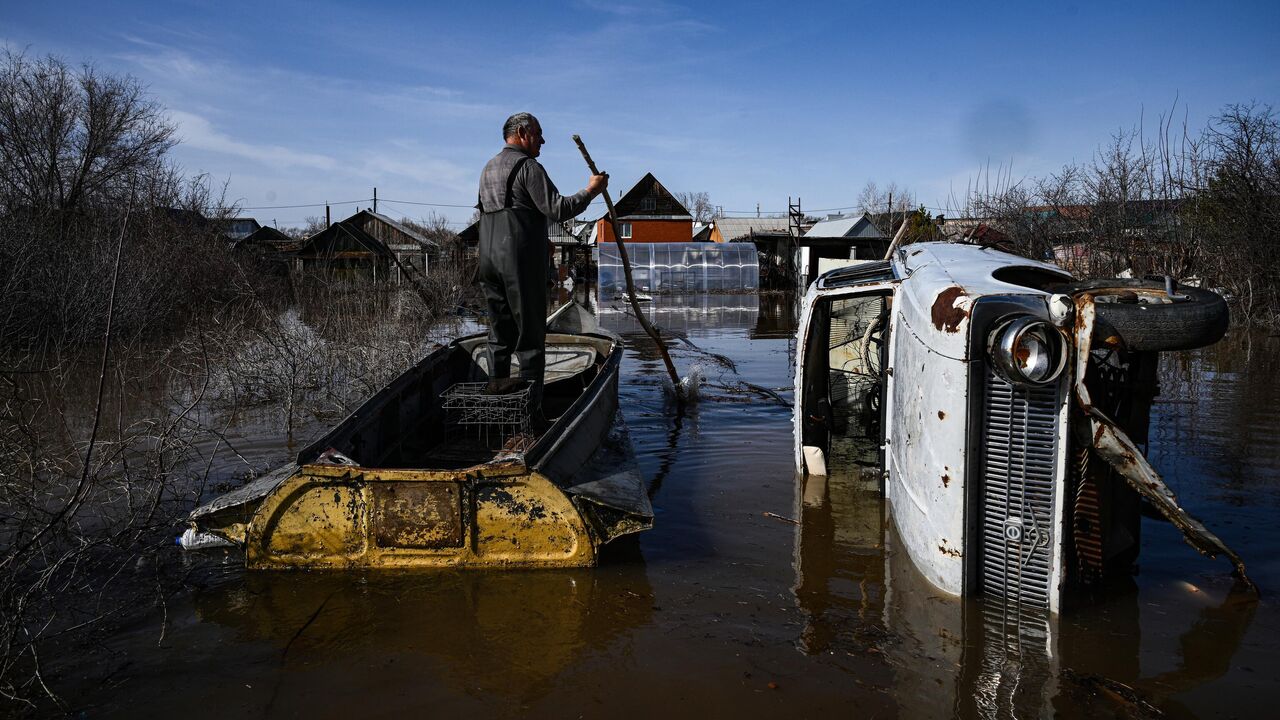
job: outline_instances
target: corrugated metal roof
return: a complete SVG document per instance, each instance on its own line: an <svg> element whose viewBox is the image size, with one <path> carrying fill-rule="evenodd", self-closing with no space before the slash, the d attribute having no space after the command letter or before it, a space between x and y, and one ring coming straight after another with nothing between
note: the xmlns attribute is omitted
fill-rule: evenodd
<svg viewBox="0 0 1280 720"><path fill-rule="evenodd" d="M766 233L789 233L789 218L724 218L717 218L713 221L726 242L747 236L753 233L759 234Z"/></svg>
<svg viewBox="0 0 1280 720"><path fill-rule="evenodd" d="M847 238L883 238L884 236L865 214L825 220L818 222L805 233L804 237Z"/></svg>

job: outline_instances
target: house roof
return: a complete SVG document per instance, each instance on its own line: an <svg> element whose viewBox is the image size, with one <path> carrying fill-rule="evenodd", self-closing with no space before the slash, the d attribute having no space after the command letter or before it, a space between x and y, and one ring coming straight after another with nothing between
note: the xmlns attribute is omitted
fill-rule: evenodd
<svg viewBox="0 0 1280 720"><path fill-rule="evenodd" d="M235 217L233 218L221 218L212 221L222 234L233 241L245 239L262 227L255 218L247 218Z"/></svg>
<svg viewBox="0 0 1280 720"><path fill-rule="evenodd" d="M833 218L817 222L805 233L804 237L853 238L880 239L885 237L866 214Z"/></svg>
<svg viewBox="0 0 1280 720"><path fill-rule="evenodd" d="M423 235L419 232L383 214L374 212L370 210L362 210L343 222L353 223L363 228L366 222L373 220L383 223L408 236L413 240L432 248L438 247L437 243Z"/></svg>
<svg viewBox="0 0 1280 720"><path fill-rule="evenodd" d="M306 239L294 253L301 257L327 257L354 252L359 253L370 253L387 257L393 256L391 250L381 241L363 230L351 218L333 224L324 230Z"/></svg>
<svg viewBox="0 0 1280 720"><path fill-rule="evenodd" d="M736 218L720 217L713 221L723 238L727 242L754 234L773 234L790 232L789 218Z"/></svg>
<svg viewBox="0 0 1280 720"><path fill-rule="evenodd" d="M238 249L254 246L280 251L290 251L299 247L298 241L275 228L270 226L262 226L234 243L233 248Z"/></svg>
<svg viewBox="0 0 1280 720"><path fill-rule="evenodd" d="M691 214L651 173L647 173L615 203L615 211L618 218L623 219L634 216L641 217L680 219L692 219ZM643 200L653 199L652 207L645 207Z"/></svg>

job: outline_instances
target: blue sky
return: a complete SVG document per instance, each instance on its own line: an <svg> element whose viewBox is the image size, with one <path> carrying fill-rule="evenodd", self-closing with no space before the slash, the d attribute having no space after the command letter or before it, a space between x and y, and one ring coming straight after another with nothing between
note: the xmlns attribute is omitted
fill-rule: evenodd
<svg viewBox="0 0 1280 720"><path fill-rule="evenodd" d="M541 160L565 193L582 188L587 172L569 137L580 133L600 166L611 173L615 198L648 170L673 190L702 190L727 211L784 211L788 196L802 196L805 210L852 206L867 180L906 186L927 206L943 208L987 165L1011 167L1014 178L1050 172L1073 160L1085 160L1116 130L1176 109L1195 129L1228 102L1280 103L1280 3L842 3L830 4L677 3L586 0L566 3L296 2L21 2L0 0L0 43L35 54L54 54L141 79L180 127L175 159L189 172L207 172L258 220L293 226L324 208L258 208L330 202L340 218L378 187L380 210L420 218L433 208L404 202L473 205L479 168L500 147L500 124L510 112L527 109L540 117L548 140ZM467 207L435 207L459 224L471 215Z"/></svg>

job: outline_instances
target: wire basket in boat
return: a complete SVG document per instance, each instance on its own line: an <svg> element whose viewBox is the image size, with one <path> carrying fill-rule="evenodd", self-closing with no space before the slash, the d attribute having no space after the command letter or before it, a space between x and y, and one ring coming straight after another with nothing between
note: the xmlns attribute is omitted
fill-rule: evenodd
<svg viewBox="0 0 1280 720"><path fill-rule="evenodd" d="M483 382L454 383L441 396L442 406L446 412L447 424L461 435L482 443L491 450L524 451L531 442L529 409L530 399L530 387L527 382L517 389L501 394L487 393L488 383Z"/></svg>

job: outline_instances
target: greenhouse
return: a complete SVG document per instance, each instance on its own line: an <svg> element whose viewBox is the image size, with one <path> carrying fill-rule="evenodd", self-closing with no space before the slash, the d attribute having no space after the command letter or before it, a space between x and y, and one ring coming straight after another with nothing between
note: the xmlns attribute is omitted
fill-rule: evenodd
<svg viewBox="0 0 1280 720"><path fill-rule="evenodd" d="M758 287L758 264L756 247L750 243L689 242L685 243L629 243L627 249L633 270L633 280L639 292L668 294L706 292L732 292L755 291ZM625 292L627 286L617 245L610 243L599 246L597 253L599 289L602 297Z"/></svg>

